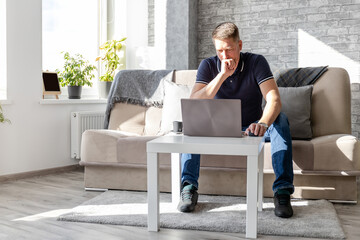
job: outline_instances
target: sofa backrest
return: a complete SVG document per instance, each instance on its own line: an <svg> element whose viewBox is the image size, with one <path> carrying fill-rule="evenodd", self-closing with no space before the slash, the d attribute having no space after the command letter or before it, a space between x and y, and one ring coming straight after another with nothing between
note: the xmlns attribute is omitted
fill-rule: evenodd
<svg viewBox="0 0 360 240"><path fill-rule="evenodd" d="M315 82L312 95L311 126L312 124L313 137L324 136L324 135L344 133L351 134L351 93L349 76L346 70L342 68L333 68L331 67Z"/></svg>
<svg viewBox="0 0 360 240"><path fill-rule="evenodd" d="M318 79L314 85L312 96L311 124L314 137L322 136L331 134L344 133L351 134L351 94L349 77L347 71L341 68L328 68L328 70ZM117 103L112 110L109 123L109 129L125 131L136 133L143 135L156 135L160 129L162 109L151 107L149 108L131 104ZM196 70L181 70L175 71L174 82L184 85L193 85L196 78Z"/></svg>
<svg viewBox="0 0 360 240"><path fill-rule="evenodd" d="M111 112L109 123L109 129L114 130L119 130L123 131L136 133L142 135L156 135L160 129L162 109L154 107L144 107L142 106L123 103L116 103ZM196 78L196 74L197 70L179 70L175 72L173 81L178 84L185 85L193 85Z"/></svg>

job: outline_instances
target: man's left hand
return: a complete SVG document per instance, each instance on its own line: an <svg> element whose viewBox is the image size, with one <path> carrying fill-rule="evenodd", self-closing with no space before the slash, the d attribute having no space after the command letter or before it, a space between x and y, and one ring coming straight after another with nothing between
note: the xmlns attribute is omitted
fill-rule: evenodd
<svg viewBox="0 0 360 240"><path fill-rule="evenodd" d="M265 125L258 123L253 123L246 129L245 134L248 135L249 135L249 132L253 133L256 136L264 136L265 132L266 132L267 128Z"/></svg>

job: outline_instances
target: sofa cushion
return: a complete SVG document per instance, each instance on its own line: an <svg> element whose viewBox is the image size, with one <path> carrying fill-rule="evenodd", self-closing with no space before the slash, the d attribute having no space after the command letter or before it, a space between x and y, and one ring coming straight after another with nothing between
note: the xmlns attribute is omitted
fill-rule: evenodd
<svg viewBox="0 0 360 240"><path fill-rule="evenodd" d="M193 86L196 80L196 78L197 70L176 70L174 76L174 82L178 84L185 85Z"/></svg>
<svg viewBox="0 0 360 240"><path fill-rule="evenodd" d="M162 108L152 107L150 107L146 110L145 115L145 121L144 136L156 136L160 129L160 125L162 116Z"/></svg>
<svg viewBox="0 0 360 240"><path fill-rule="evenodd" d="M310 86L296 87L289 87L285 88L279 87L279 91L281 99L282 105L281 111L285 113L289 119L290 127L291 134L293 139L312 139L312 132L310 119L311 111L311 98L313 86L309 85Z"/></svg>
<svg viewBox="0 0 360 240"><path fill-rule="evenodd" d="M116 163L132 165L134 168L136 165L140 167L147 165L147 155L146 150L147 142L157 138L157 136L146 136L130 137L132 136L125 138L118 138L117 143L117 159ZM170 166L170 154L160 153L159 156L159 164L163 166L165 165Z"/></svg>
<svg viewBox="0 0 360 240"><path fill-rule="evenodd" d="M159 135L167 133L171 131L173 127L173 121L182 121L181 110L181 105L180 98L189 98L190 96L192 87L187 85L181 85L168 81L164 81L165 93L163 104L162 115L160 130Z"/></svg>
<svg viewBox="0 0 360 240"><path fill-rule="evenodd" d="M310 171L314 169L314 147L312 142L310 141L298 140L293 140L292 142L293 156L293 169L296 170L310 170ZM269 170L273 171L271 153L271 145L270 141L265 143L264 152L264 170Z"/></svg>
<svg viewBox="0 0 360 240"><path fill-rule="evenodd" d="M357 159L360 154L360 143L355 136L344 134L334 134L325 136L317 137L311 140L314 146L314 170L325 171L341 171L358 170L360 166L359 165L359 159Z"/></svg>
<svg viewBox="0 0 360 240"><path fill-rule="evenodd" d="M306 172L308 173L316 171L320 171L324 174L334 172L338 172L342 171L347 172L356 171L360 168L358 160L356 158L360 153L360 143L355 136L344 134L333 134L335 135L330 135L313 138L309 141L299 140L293 140L293 164L294 171L301 170L302 173ZM272 169L271 154L271 143L265 143L264 156L264 169L267 170Z"/></svg>
<svg viewBox="0 0 360 240"><path fill-rule="evenodd" d="M126 132L114 130L100 129L94 130L87 130L82 134L81 145L81 158L87 162L97 162L108 163L117 162L118 155L117 152L117 143L119 139L131 137L140 137L140 135L135 133Z"/></svg>
<svg viewBox="0 0 360 240"><path fill-rule="evenodd" d="M246 169L247 161L247 157L245 156L222 155L210 155L202 154L201 157L200 166L203 167L221 168L234 169ZM218 160L221 159L221 161Z"/></svg>
<svg viewBox="0 0 360 240"><path fill-rule="evenodd" d="M113 108L111 112L108 129L134 133L142 135L144 133L145 119L145 112L147 108L142 106L124 103L116 103Z"/></svg>

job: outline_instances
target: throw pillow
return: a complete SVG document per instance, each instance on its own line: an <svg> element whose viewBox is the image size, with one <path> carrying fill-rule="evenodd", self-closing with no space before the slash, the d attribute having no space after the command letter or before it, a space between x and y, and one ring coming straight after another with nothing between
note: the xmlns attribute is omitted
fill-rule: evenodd
<svg viewBox="0 0 360 240"><path fill-rule="evenodd" d="M192 90L192 86L184 85L179 85L173 82L164 81L164 85L165 93L163 103L162 116L160 130L159 134L165 134L169 132L173 129L173 121L182 121L181 110L181 103L180 98L189 98Z"/></svg>
<svg viewBox="0 0 360 240"><path fill-rule="evenodd" d="M281 99L282 105L282 110L287 116L289 121L291 134L293 139L312 139L312 133L310 117L311 113L311 100L313 85L307 85L309 86L297 87L279 87L279 91Z"/></svg>

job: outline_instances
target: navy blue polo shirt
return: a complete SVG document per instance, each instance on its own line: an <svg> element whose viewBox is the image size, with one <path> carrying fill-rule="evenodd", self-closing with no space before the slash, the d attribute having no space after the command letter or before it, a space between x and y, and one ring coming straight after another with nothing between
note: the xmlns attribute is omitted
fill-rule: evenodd
<svg viewBox="0 0 360 240"><path fill-rule="evenodd" d="M242 126L247 126L261 118L262 114L262 94L259 85L268 80L274 78L268 63L263 56L246 52L246 53L240 52L240 61L234 73L224 81L219 90L216 94L215 98L224 99L241 99L242 111ZM210 83L221 71L221 62L217 55L203 60L200 64L198 69L196 82L206 84Z"/></svg>

